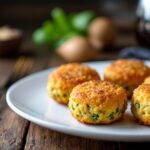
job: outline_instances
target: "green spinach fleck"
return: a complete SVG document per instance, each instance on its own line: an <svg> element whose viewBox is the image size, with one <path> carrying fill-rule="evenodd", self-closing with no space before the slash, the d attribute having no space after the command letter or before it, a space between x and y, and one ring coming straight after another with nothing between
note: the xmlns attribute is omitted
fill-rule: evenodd
<svg viewBox="0 0 150 150"><path fill-rule="evenodd" d="M91 118L92 118L93 121L97 121L99 117L99 115L97 114L92 114Z"/></svg>
<svg viewBox="0 0 150 150"><path fill-rule="evenodd" d="M140 103L138 102L135 103L135 108L138 109L140 109Z"/></svg>
<svg viewBox="0 0 150 150"><path fill-rule="evenodd" d="M113 120L114 118L115 113L113 112L108 116L109 120Z"/></svg>

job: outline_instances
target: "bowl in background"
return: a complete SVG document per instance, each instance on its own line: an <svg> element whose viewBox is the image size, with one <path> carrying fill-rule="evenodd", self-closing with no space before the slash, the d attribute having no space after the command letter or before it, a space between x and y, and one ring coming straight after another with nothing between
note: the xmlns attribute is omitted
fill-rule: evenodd
<svg viewBox="0 0 150 150"><path fill-rule="evenodd" d="M13 29L7 26L3 26L5 27L0 27L0 57L4 57L13 55L17 54L18 50L22 40L23 34L21 30L17 29Z"/></svg>

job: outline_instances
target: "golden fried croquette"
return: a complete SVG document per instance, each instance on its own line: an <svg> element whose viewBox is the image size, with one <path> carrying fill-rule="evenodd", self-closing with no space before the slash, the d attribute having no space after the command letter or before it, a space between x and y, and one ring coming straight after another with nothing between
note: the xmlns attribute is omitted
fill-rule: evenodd
<svg viewBox="0 0 150 150"><path fill-rule="evenodd" d="M88 81L78 85L74 88L73 89L70 95L69 102L68 106L72 114L78 121L89 124L109 124L117 120L122 117L126 108L127 100L127 98L125 90L120 86L110 82L97 80L98 81Z"/></svg>
<svg viewBox="0 0 150 150"><path fill-rule="evenodd" d="M144 124L145 125L150 125L150 84L143 84L141 85L137 88L134 90L132 100L132 104L131 109L134 116L139 122L140 123Z"/></svg>
<svg viewBox="0 0 150 150"><path fill-rule="evenodd" d="M134 89L143 82L146 77L150 75L150 70L142 61L138 60L125 59L121 59L116 61L115 61L106 68L104 75L104 79L108 81L110 81L116 83L120 85L126 89L128 98L131 98L132 94Z"/></svg>
<svg viewBox="0 0 150 150"><path fill-rule="evenodd" d="M146 79L145 77L144 84L150 84L150 77L149 75Z"/></svg>
<svg viewBox="0 0 150 150"><path fill-rule="evenodd" d="M87 66L76 63L72 63L70 64L66 64L61 66L49 75L48 82L48 87L47 85L49 96L51 97L57 101L61 103L68 104L70 93L75 86L86 81L93 80L100 80L100 78L97 72L93 69Z"/></svg>

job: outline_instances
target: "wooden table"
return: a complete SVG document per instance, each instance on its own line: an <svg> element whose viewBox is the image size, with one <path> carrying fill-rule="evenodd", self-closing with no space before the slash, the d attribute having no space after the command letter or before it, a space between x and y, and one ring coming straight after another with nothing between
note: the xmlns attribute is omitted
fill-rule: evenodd
<svg viewBox="0 0 150 150"><path fill-rule="evenodd" d="M21 149L30 150L30 149L37 150L61 150L59 149L66 150L101 150L125 150L141 148L141 149L150 144L148 143L133 143L113 142L97 140L93 140L88 138L84 138L72 136L61 133L54 131L41 127L22 118L12 111L7 105L5 99L5 92L1 91L0 96L0 150L23 150ZM12 69L16 61L16 59L0 59L0 87L2 87L8 79L12 71ZM34 68L32 71L33 72L44 69L49 67L58 65L63 63L63 60L59 59L56 55L51 55L51 57L42 58L38 59L35 59Z"/></svg>

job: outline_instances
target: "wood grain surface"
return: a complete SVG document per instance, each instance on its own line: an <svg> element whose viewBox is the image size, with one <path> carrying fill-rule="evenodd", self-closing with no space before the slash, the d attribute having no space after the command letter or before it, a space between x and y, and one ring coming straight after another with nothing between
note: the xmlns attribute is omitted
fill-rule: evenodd
<svg viewBox="0 0 150 150"><path fill-rule="evenodd" d="M29 125L29 122L26 120L17 115L7 106L5 98L5 91L0 91L1 96L0 99L0 150L6 149L12 149L16 150L19 149L23 149L24 145L25 145L25 141ZM8 79L8 78L11 73L12 69L14 65L14 62L7 60L9 61L0 61L1 70L2 70L0 74L0 79L4 80L4 82L0 82L0 87L2 87ZM44 62L42 59L34 61L34 66L32 71L31 72L31 73L42 69L45 68L47 63L45 58L44 57Z"/></svg>
<svg viewBox="0 0 150 150"><path fill-rule="evenodd" d="M28 125L29 124L27 120L25 120L17 115L9 109L6 103L5 98L5 92L2 92L1 90L0 105L0 149L20 149L22 148L24 135L26 132ZM0 82L1 87L3 85L4 85L8 78L11 73L12 69L14 65L14 62L6 61L2 61L0 62L1 70L3 70L0 74L0 79L5 82Z"/></svg>

